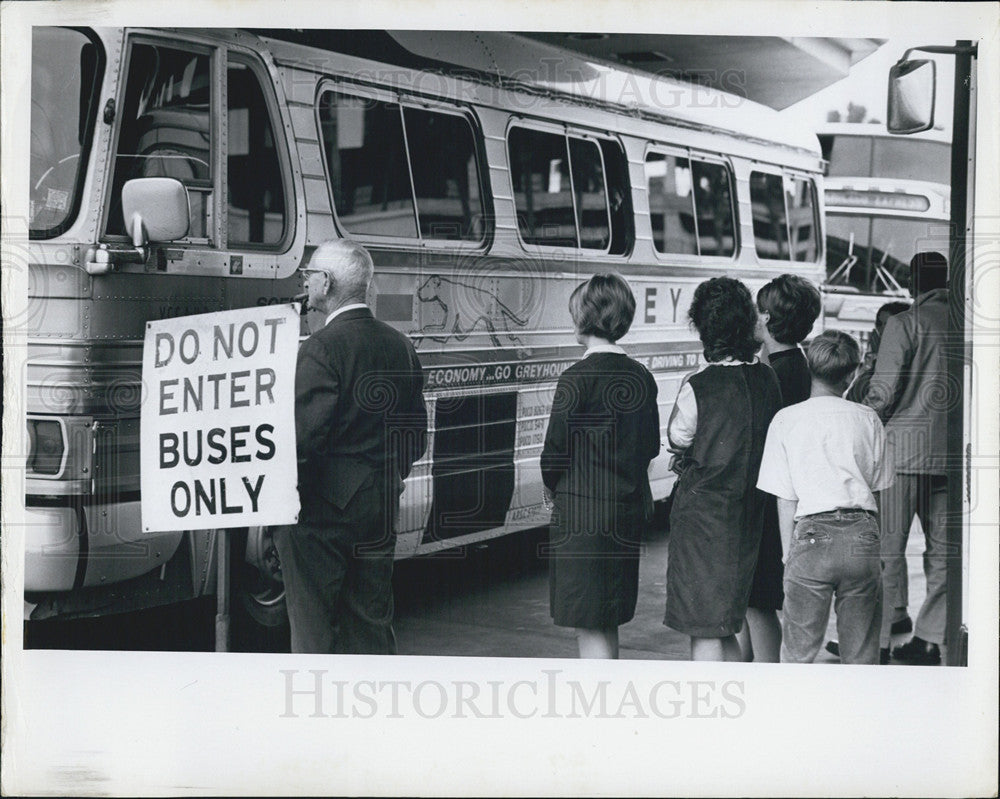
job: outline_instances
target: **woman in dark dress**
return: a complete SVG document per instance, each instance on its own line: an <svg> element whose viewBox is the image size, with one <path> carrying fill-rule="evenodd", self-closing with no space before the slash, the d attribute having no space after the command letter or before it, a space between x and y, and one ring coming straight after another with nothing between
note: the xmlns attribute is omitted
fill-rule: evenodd
<svg viewBox="0 0 1000 799"><path fill-rule="evenodd" d="M781 391L783 407L807 400L810 394L811 380L805 356L799 345L809 334L821 310L821 297L818 290L806 279L785 273L759 289L756 301L758 312L757 338L763 342L762 358L775 370ZM744 660L762 662L779 662L781 630L777 614L783 603L783 564L776 505L773 499L769 499L765 514L765 518L744 628L738 636Z"/></svg>
<svg viewBox="0 0 1000 799"><path fill-rule="evenodd" d="M684 380L667 427L679 477L670 514L665 625L691 636L692 660L742 660L736 633L741 629L746 612L768 497L755 487L766 433L772 417L781 406L780 390L773 369L754 358L760 343L755 338L757 313L747 287L732 278L714 278L697 286L688 316L703 343L706 366Z"/></svg>
<svg viewBox="0 0 1000 799"><path fill-rule="evenodd" d="M576 628L580 657L611 658L618 657L618 626L633 618L637 598L640 533L652 515L652 501L647 472L649 463L659 450L659 422L656 384L649 371L614 344L627 332L635 312L635 299L625 280L615 274L598 274L572 292L569 305L578 342L587 346L583 359L565 370L558 381L540 462L547 505L554 506L550 536L550 611L556 625Z"/></svg>

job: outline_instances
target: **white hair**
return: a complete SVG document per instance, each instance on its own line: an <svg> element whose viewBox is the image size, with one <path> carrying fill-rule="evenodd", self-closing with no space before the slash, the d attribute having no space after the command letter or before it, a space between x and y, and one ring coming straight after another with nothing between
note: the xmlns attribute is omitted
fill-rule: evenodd
<svg viewBox="0 0 1000 799"><path fill-rule="evenodd" d="M364 301L373 277L373 264L370 253L361 245L351 240L328 240L319 245L310 258L309 268L325 271L331 277L331 284L335 286L337 295L344 300L353 300Z"/></svg>

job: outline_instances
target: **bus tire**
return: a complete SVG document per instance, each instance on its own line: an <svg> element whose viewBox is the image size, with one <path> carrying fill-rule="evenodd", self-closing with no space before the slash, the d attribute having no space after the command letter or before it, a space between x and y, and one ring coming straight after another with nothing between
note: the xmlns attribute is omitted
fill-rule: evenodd
<svg viewBox="0 0 1000 799"><path fill-rule="evenodd" d="M261 527L252 527L247 530L245 538L241 536L234 537L245 541L245 549L242 553L234 551L234 588L239 607L255 624L265 628L287 627L288 621L280 564L271 534L271 528Z"/></svg>

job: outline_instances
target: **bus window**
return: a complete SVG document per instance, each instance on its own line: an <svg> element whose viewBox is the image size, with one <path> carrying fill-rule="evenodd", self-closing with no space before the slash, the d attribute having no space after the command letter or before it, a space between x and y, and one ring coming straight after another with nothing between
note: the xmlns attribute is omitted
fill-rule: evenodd
<svg viewBox="0 0 1000 799"><path fill-rule="evenodd" d="M814 262L818 254L813 183L809 179L785 176L785 185L787 208L789 223L791 260L795 261Z"/></svg>
<svg viewBox="0 0 1000 799"><path fill-rule="evenodd" d="M121 206L121 191L126 181L133 178L163 176L176 178L186 186L191 210L191 239L209 238L213 180L212 165L210 55L171 47L142 43L133 45L129 61L129 73L124 97L119 114L120 127L107 232L113 235L126 235Z"/></svg>
<svg viewBox="0 0 1000 799"><path fill-rule="evenodd" d="M753 171L750 178L750 188L754 235L757 253L761 258L809 262L815 261L818 251L816 207L814 183L810 179Z"/></svg>
<svg viewBox="0 0 1000 799"><path fill-rule="evenodd" d="M650 153L646 160L646 172L654 245L658 253L697 254L698 249L695 224L691 169L689 159L658 153Z"/></svg>
<svg viewBox="0 0 1000 799"><path fill-rule="evenodd" d="M287 212L280 162L272 123L262 88L256 76L248 65L230 62L228 69L227 95L228 117L227 157L228 246L251 245L273 245L281 242L284 236Z"/></svg>
<svg viewBox="0 0 1000 799"><path fill-rule="evenodd" d="M401 106L395 103L326 91L320 96L319 115L328 174L338 219L347 232L365 235L442 240L482 241L485 237L485 216L475 140L470 121L459 115Z"/></svg>
<svg viewBox="0 0 1000 799"><path fill-rule="evenodd" d="M346 231L355 234L413 238L418 236L412 190L410 184L400 109L399 105L377 100L360 98L327 91L321 95L319 103L320 122L328 172L338 219Z"/></svg>
<svg viewBox="0 0 1000 799"><path fill-rule="evenodd" d="M421 237L434 239L482 241L485 235L483 202L473 130L468 120L462 116L406 107L403 112Z"/></svg>
<svg viewBox="0 0 1000 799"><path fill-rule="evenodd" d="M563 135L516 127L509 130L508 145L519 232L525 244L572 247L578 245L566 141Z"/></svg>
<svg viewBox="0 0 1000 799"><path fill-rule="evenodd" d="M97 93L103 73L103 53L87 34L71 29L39 26L32 28L31 109L29 224L31 238L48 238L64 232L72 222L79 206L83 172L93 130L97 103Z"/></svg>
<svg viewBox="0 0 1000 799"><path fill-rule="evenodd" d="M582 248L605 250L610 242L610 221L604 175L604 169L600 150L594 141L569 137L570 157L575 197L576 219Z"/></svg>
<svg viewBox="0 0 1000 799"><path fill-rule="evenodd" d="M628 164L623 148L616 140L599 139L603 159L610 211L610 240L609 254L622 255L629 251L633 233L633 218L630 188L628 178Z"/></svg>
<svg viewBox="0 0 1000 799"><path fill-rule="evenodd" d="M718 256L731 257L735 251L734 215L732 197L732 189L729 170L724 164L693 160L694 198L697 212L697 229L699 252L701 256Z"/></svg>
<svg viewBox="0 0 1000 799"><path fill-rule="evenodd" d="M700 255L705 256L732 256L735 250L735 228L729 170L723 164L706 162L673 155L653 152L647 155L645 166L654 246L659 253Z"/></svg>

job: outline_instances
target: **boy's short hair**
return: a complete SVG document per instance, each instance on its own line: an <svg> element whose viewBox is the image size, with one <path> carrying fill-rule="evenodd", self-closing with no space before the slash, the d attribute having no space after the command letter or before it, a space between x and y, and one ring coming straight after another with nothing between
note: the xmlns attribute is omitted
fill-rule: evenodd
<svg viewBox="0 0 1000 799"><path fill-rule="evenodd" d="M946 288L948 283L948 262L943 254L933 251L917 252L910 261L910 287L911 295L915 297L925 292L936 289Z"/></svg>
<svg viewBox="0 0 1000 799"><path fill-rule="evenodd" d="M634 296L627 282L620 276L614 273L598 273L586 282L579 285L572 293L569 302L570 314L577 329L581 334L594 336L611 341L617 341L627 333L634 318L636 303Z"/></svg>
<svg viewBox="0 0 1000 799"><path fill-rule="evenodd" d="M789 345L797 344L806 339L821 311L821 297L819 291L808 281L796 275L783 274L766 284L759 290L756 302L759 311L769 313L770 317L767 323L767 330L778 343Z"/></svg>
<svg viewBox="0 0 1000 799"><path fill-rule="evenodd" d="M813 377L829 385L837 385L857 368L861 360L861 350L856 340L847 333L837 330L826 330L811 340L807 352L808 368Z"/></svg>
<svg viewBox="0 0 1000 799"><path fill-rule="evenodd" d="M761 345L755 335L757 314L750 292L742 282L733 278L717 277L703 282L696 287L688 314L690 320L697 330L704 349L705 359L710 362L717 362L729 357L742 361L750 361Z"/></svg>

